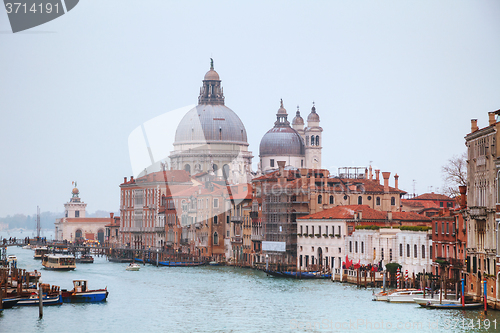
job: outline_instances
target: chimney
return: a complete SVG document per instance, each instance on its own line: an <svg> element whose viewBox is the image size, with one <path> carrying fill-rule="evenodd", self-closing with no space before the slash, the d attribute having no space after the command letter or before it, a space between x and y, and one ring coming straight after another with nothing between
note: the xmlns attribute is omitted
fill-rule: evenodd
<svg viewBox="0 0 500 333"><path fill-rule="evenodd" d="M382 172L382 173L384 180L384 191L385 193L389 192L389 182L390 172Z"/></svg>
<svg viewBox="0 0 500 333"><path fill-rule="evenodd" d="M110 218L113 219L114 215L115 214L111 212L110 214Z"/></svg>
<svg viewBox="0 0 500 333"><path fill-rule="evenodd" d="M387 219L390 221L392 221L392 217L393 219L392 215L392 211L388 211L387 214Z"/></svg>
<svg viewBox="0 0 500 333"><path fill-rule="evenodd" d="M363 178L368 179L368 170L369 169L365 168L365 177Z"/></svg>
<svg viewBox="0 0 500 333"><path fill-rule="evenodd" d="M394 177L395 179L395 189L398 190L398 179L399 177L396 173Z"/></svg>
<svg viewBox="0 0 500 333"><path fill-rule="evenodd" d="M490 127L491 125L495 125L496 123L496 121L495 112L488 112L489 118L489 123Z"/></svg>
<svg viewBox="0 0 500 333"><path fill-rule="evenodd" d="M380 183L380 179L379 176L380 170L376 169L375 171L376 175L376 179L377 183L381 184Z"/></svg>
<svg viewBox="0 0 500 333"><path fill-rule="evenodd" d="M460 196L460 207L461 209L465 209L467 206L467 197L466 193L467 191L467 187L465 186L459 186Z"/></svg>
<svg viewBox="0 0 500 333"><path fill-rule="evenodd" d="M372 168L370 164L369 169L369 179L372 180L373 180L373 177Z"/></svg>
<svg viewBox="0 0 500 333"><path fill-rule="evenodd" d="M124 177L124 183L128 182L127 181L127 177Z"/></svg>
<svg viewBox="0 0 500 333"><path fill-rule="evenodd" d="M478 130L479 129L477 125L477 119L471 119L471 133L472 133Z"/></svg>
<svg viewBox="0 0 500 333"><path fill-rule="evenodd" d="M133 181L134 179L134 177L132 175L130 178L130 181Z"/></svg>

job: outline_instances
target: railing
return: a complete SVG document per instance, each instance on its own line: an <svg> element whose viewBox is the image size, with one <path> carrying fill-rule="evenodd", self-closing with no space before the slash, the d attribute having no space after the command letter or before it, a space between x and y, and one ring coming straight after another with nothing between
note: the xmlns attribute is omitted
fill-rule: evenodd
<svg viewBox="0 0 500 333"><path fill-rule="evenodd" d="M483 217L487 216L486 215L486 208L484 207L471 207L469 211L472 218Z"/></svg>
<svg viewBox="0 0 500 333"><path fill-rule="evenodd" d="M242 223L243 221L243 216L231 216L231 221L237 223Z"/></svg>
<svg viewBox="0 0 500 333"><path fill-rule="evenodd" d="M254 241L261 241L265 238L261 235L251 235L251 240Z"/></svg>
<svg viewBox="0 0 500 333"><path fill-rule="evenodd" d="M165 227L154 227L154 231L157 232L165 232Z"/></svg>
<svg viewBox="0 0 500 333"><path fill-rule="evenodd" d="M243 238L241 237L231 237L231 242L234 243L241 243L243 242Z"/></svg>

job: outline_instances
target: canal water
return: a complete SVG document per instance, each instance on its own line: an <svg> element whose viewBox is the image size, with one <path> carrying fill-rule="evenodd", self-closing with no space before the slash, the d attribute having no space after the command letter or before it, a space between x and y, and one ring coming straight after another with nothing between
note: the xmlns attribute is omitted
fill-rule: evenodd
<svg viewBox="0 0 500 333"><path fill-rule="evenodd" d="M38 307L23 307L4 310L0 317L0 332L330 332L500 332L500 314L491 309L486 316L481 310L466 311L454 310L428 310L413 304L394 304L372 301L372 289L360 289L352 285L336 283L326 280L292 280L267 277L265 273L255 270L227 267L157 267L150 265L142 266L140 271L125 271L127 264L107 262L105 257L96 257L94 264L77 264L76 270L67 272L42 271L43 282L71 289L73 279L88 279L90 289L108 288L109 296L107 301L100 304L68 304L44 308L44 319L38 319ZM33 251L9 246L8 253L18 256L18 266L30 270L42 270L41 262L33 259Z"/></svg>

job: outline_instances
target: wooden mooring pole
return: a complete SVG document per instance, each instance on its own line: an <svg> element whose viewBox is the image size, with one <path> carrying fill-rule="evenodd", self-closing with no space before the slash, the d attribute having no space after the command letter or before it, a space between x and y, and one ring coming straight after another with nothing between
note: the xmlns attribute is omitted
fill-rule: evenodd
<svg viewBox="0 0 500 333"><path fill-rule="evenodd" d="M43 316L43 299L42 286L42 282L40 278L39 280L39 318L41 319Z"/></svg>

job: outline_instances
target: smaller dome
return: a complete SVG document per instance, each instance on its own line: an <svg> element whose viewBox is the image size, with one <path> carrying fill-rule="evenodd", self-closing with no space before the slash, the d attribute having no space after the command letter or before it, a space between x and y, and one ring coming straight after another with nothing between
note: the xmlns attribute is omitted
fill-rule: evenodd
<svg viewBox="0 0 500 333"><path fill-rule="evenodd" d="M297 108L296 115L293 119L292 124L293 125L304 125L304 121L300 114L299 108L298 110Z"/></svg>
<svg viewBox="0 0 500 333"><path fill-rule="evenodd" d="M211 69L205 74L204 79L205 80L215 80L220 81L219 75L218 74L215 70Z"/></svg>
<svg viewBox="0 0 500 333"><path fill-rule="evenodd" d="M319 122L320 120L319 116L316 112L316 110L314 104L311 110L311 112L308 116L307 121L310 122Z"/></svg>

